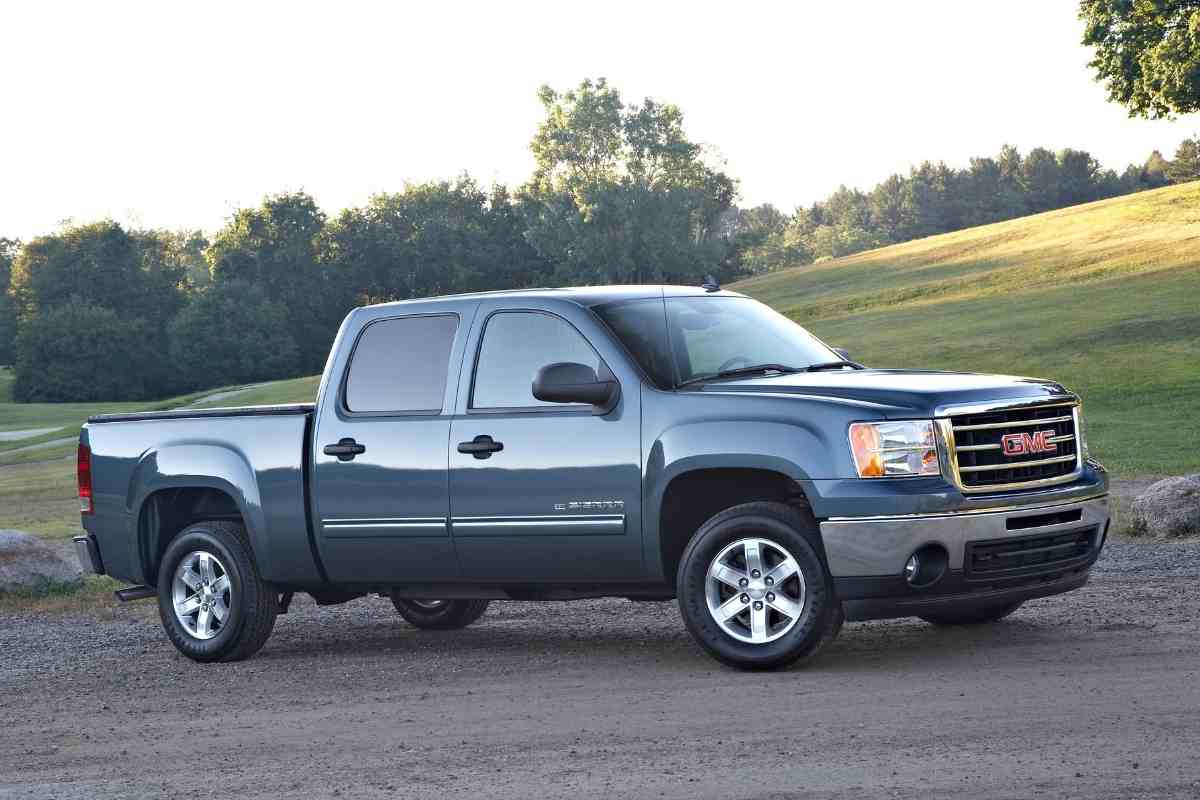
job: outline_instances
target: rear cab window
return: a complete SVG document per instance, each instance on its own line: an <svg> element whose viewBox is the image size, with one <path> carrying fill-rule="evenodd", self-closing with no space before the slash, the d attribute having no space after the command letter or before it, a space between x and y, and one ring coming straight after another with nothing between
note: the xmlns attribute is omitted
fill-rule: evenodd
<svg viewBox="0 0 1200 800"><path fill-rule="evenodd" d="M352 414L437 414L442 412L449 370L449 359L459 322L456 314L439 314L385 319L369 323L363 330L354 347L344 383L343 402L346 411Z"/></svg>

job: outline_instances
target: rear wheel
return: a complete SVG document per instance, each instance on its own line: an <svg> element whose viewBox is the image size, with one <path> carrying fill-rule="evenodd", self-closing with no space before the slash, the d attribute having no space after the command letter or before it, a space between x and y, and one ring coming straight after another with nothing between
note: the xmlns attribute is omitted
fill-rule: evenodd
<svg viewBox="0 0 1200 800"><path fill-rule="evenodd" d="M1023 600L984 608L958 612L951 611L934 613L923 615L920 618L929 623L940 626L985 624L998 621L1008 616L1022 606Z"/></svg>
<svg viewBox="0 0 1200 800"><path fill-rule="evenodd" d="M819 533L812 515L783 504L762 502L741 505L717 514L700 528L685 551L677 575L677 592L683 617L690 633L707 652L722 662L739 668L762 669L779 667L812 656L837 635L844 618L829 575L818 553Z"/></svg>
<svg viewBox="0 0 1200 800"><path fill-rule="evenodd" d="M392 602L398 613L411 624L421 629L442 630L463 628L478 620L485 612L489 604L488 600L422 600L392 597Z"/></svg>
<svg viewBox="0 0 1200 800"><path fill-rule="evenodd" d="M160 617L168 637L180 652L192 659L201 662L242 660L256 653L270 636L278 613L276 593L259 576L244 525L227 521L211 521L194 524L180 533L167 549L160 566L157 586Z"/></svg>

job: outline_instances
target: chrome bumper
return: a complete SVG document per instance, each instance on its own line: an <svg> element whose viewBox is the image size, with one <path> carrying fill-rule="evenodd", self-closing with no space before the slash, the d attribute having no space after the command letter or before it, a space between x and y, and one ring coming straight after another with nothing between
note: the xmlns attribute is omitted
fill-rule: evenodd
<svg viewBox="0 0 1200 800"><path fill-rule="evenodd" d="M84 572L101 575L105 574L96 541L91 535L73 537L73 541L78 559Z"/></svg>
<svg viewBox="0 0 1200 800"><path fill-rule="evenodd" d="M1006 510L852 518L832 518L821 523L820 528L830 572L834 578L902 575L905 563L916 549L927 544L941 544L949 555L948 569L955 573L963 570L964 554L968 542L1014 538L1074 529L1095 525L1103 536L1110 516L1108 496L1103 495L1083 500L1049 505L1010 508ZM1079 517L1068 522L1052 522L1052 517L1071 516L1076 509L1080 512ZM1039 524L1039 517L1046 518L1048 524Z"/></svg>

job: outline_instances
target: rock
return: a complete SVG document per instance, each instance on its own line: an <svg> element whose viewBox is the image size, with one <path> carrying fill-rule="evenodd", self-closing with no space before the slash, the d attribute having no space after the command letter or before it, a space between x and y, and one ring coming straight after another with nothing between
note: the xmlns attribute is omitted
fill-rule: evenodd
<svg viewBox="0 0 1200 800"><path fill-rule="evenodd" d="M15 530L0 530L0 592L43 592L56 585L76 586L82 582L82 569L75 559L66 560L54 549L33 535Z"/></svg>
<svg viewBox="0 0 1200 800"><path fill-rule="evenodd" d="M1136 534L1162 538L1175 538L1192 535L1200 535L1200 473L1192 475L1168 478L1153 484L1133 501L1131 508L1131 531Z"/></svg>

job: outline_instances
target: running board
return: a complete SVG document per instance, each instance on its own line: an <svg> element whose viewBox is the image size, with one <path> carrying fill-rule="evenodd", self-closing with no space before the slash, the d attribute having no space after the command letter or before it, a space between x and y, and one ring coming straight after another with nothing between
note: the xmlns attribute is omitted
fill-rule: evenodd
<svg viewBox="0 0 1200 800"><path fill-rule="evenodd" d="M142 585L117 590L113 593L120 602L125 602L156 597L158 591L153 587Z"/></svg>

